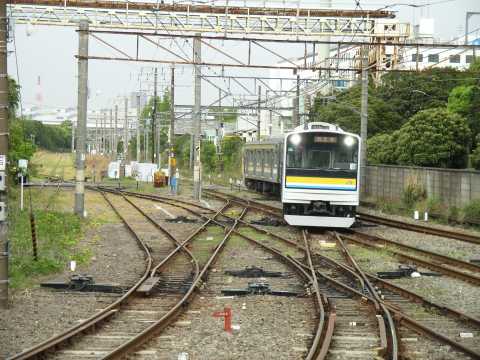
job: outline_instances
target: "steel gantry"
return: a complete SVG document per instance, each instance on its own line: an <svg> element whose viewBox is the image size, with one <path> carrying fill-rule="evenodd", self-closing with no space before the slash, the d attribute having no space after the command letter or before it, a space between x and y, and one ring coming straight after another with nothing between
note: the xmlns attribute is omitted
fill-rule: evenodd
<svg viewBox="0 0 480 360"><path fill-rule="evenodd" d="M90 28L126 29L167 33L171 32L232 34L241 35L258 35L274 37L283 36L301 38L307 38L323 36L347 36L364 37L381 36L386 32L391 32L392 24L400 37L409 35L409 24L389 20L394 17L394 12L373 10L297 9L288 8L212 6L187 4L169 4L96 0L11 0L9 7L10 16L14 17L17 23L29 23L35 25L78 26L79 20L88 20Z"/></svg>

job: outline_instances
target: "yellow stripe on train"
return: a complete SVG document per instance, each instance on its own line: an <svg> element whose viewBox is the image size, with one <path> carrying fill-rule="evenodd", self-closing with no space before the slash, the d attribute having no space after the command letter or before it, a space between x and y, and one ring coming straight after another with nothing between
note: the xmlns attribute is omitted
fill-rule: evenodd
<svg viewBox="0 0 480 360"><path fill-rule="evenodd" d="M345 185L356 186L356 179L334 178L312 177L286 176L286 182L289 183L315 184L330 185Z"/></svg>

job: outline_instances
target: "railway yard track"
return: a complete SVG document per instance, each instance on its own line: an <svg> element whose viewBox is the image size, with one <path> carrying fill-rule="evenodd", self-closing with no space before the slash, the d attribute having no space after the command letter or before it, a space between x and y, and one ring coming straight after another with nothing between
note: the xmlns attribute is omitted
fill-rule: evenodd
<svg viewBox="0 0 480 360"><path fill-rule="evenodd" d="M102 187L90 187L91 190L100 191L145 252L145 272L136 284L109 306L73 328L15 356L10 359L45 358L63 359L92 358L110 359L128 357L147 359L172 359L185 352L195 359L212 358L270 358L273 346L288 359L457 359L480 358L480 321L477 314L440 304L395 283L372 274L356 256L360 248L373 252L382 251L396 259L436 272L472 287L480 286L480 266L461 259L368 233L360 229L338 232L313 232L289 227L283 220L280 207L209 188L203 193L212 199L212 207L175 197L123 191ZM263 344L246 344L240 336L222 337L210 329L213 310L221 310L226 303L242 312L237 318L242 331L259 331ZM361 214L362 221L466 242L472 246L480 243L479 236L420 225L386 221L382 218ZM283 275L277 277L237 277L227 273L253 267ZM251 283L266 285L261 296L251 290ZM291 294L296 296L273 296L271 290ZM261 223L266 217L276 221L276 226ZM228 296L243 289L249 296Z"/></svg>

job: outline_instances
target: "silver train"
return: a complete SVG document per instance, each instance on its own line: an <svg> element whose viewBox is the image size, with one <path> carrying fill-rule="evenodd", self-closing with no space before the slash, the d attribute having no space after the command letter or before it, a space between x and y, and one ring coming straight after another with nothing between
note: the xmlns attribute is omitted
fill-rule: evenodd
<svg viewBox="0 0 480 360"><path fill-rule="evenodd" d="M298 127L281 138L273 138L266 141L247 143L244 148L244 179L247 187L260 192L281 194L284 218L289 225L300 226L348 228L355 222L356 208L359 204L359 172L360 136L345 132L336 125L320 122L312 122L307 125Z"/></svg>

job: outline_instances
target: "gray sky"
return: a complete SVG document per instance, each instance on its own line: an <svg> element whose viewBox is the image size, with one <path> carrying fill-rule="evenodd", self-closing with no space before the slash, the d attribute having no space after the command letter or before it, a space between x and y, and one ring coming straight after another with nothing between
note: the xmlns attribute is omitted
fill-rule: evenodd
<svg viewBox="0 0 480 360"><path fill-rule="evenodd" d="M17 58L13 52L8 56L9 72L12 77L17 78L16 60L18 65L24 108L34 104L37 92L37 77L41 76L43 103L47 106L59 107L76 106L77 88L77 62L74 57L78 50L78 37L74 28L42 27L34 27L28 37L26 25L15 25ZM96 109L103 107L111 107L115 99L139 88L138 74L143 69L144 74L151 69L151 64L146 64L129 62L89 61L89 83L90 93L89 108ZM416 23L422 17L430 17L435 19L436 37L447 41L464 33L465 11L480 11L480 0L454 0L418 9L404 6L396 6L390 9L398 11L398 20ZM192 67L185 67L177 71L177 103L192 103ZM378 8L384 5L399 3L411 3L415 4L436 3L440 0L396 0L361 0L361 8ZM110 56L115 54L93 39L90 44L90 54ZM303 47L282 45L275 48L284 50L284 57L303 56ZM203 100L205 104L218 95L218 91L204 83ZM125 37L116 36L114 42L125 49L134 49L135 43ZM143 56L153 58L165 58L164 54L150 46L145 46ZM223 49L235 56L244 56L244 50L227 42ZM332 0L333 7L341 8L352 7L354 0ZM258 50L257 55L265 63L273 63L279 60L264 52ZM168 66L160 67L160 85L169 81ZM254 71L248 69L240 71L228 70L233 74L245 75L260 74L266 75L266 71ZM209 51L204 51L204 60L221 61L222 57ZM471 29L480 28L480 14L471 19ZM143 76L143 88L151 88L152 77ZM192 53L190 45L179 39L179 43L188 54ZM171 41L167 40L162 43L167 46L172 46ZM241 92L237 86L233 91ZM14 51L12 42L9 50ZM214 69L219 74L221 69Z"/></svg>

